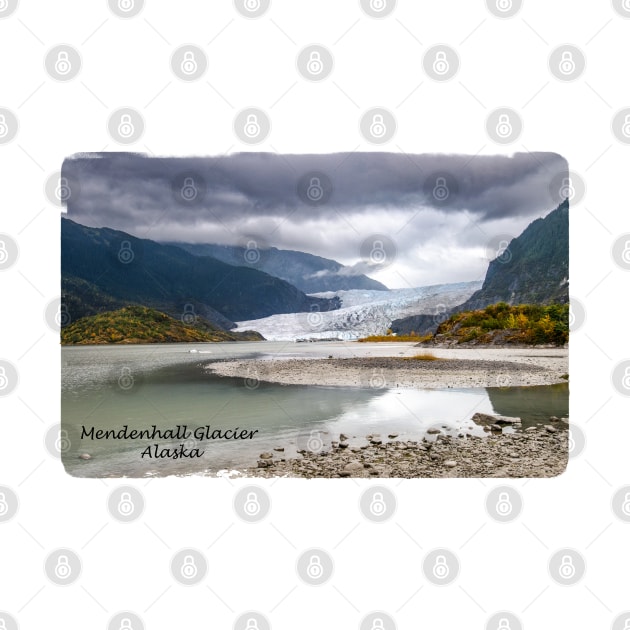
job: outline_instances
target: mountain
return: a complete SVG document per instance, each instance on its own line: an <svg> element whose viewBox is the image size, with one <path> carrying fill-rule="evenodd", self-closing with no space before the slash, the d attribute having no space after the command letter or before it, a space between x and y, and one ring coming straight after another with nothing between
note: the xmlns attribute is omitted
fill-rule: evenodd
<svg viewBox="0 0 630 630"><path fill-rule="evenodd" d="M517 237L511 241L503 252L490 262L482 287L463 303L436 318L435 314L426 313L396 320L391 324L392 331L399 334L406 334L413 330L422 335L434 331L440 323L456 312L479 309L498 302L505 302L510 305L521 304L533 304L546 305L554 303L565 304L569 302L568 286L569 246L569 201L565 200L544 218L536 219Z"/></svg>
<svg viewBox="0 0 630 630"><path fill-rule="evenodd" d="M258 330L267 340L330 339L354 340L369 335L385 335L393 319L399 317L424 310L442 311L460 303L472 295L480 286L480 282L469 282L421 287L409 289L396 289L384 291L365 291L355 290L321 294L322 298L336 295L340 300L343 307L335 311L325 312L274 315L260 320L239 322L238 331L251 329Z"/></svg>
<svg viewBox="0 0 630 630"><path fill-rule="evenodd" d="M388 290L385 285L364 275L351 275L349 268L335 261L306 253L292 250L283 250L275 248L249 250L245 247L241 247L211 244L197 244L172 242L168 245L177 246L194 255L201 256L211 256L228 264L239 266L248 264L248 252L254 251L256 257L255 268L286 281L305 293L315 293L356 289L367 290Z"/></svg>
<svg viewBox="0 0 630 630"><path fill-rule="evenodd" d="M264 339L261 335L252 331L239 333L229 332L212 327L206 323L193 319L188 324L185 316L179 321L153 309L139 306L132 306L83 318L69 324L61 329L61 342L64 345L161 343L235 341L255 341Z"/></svg>
<svg viewBox="0 0 630 630"><path fill-rule="evenodd" d="M200 316L221 328L233 328L236 320L255 319L279 313L332 310L339 307L339 300L308 296L287 282L255 269L230 265L208 256L194 256L180 248L166 245L107 228L89 228L62 217L61 232L61 266L63 303L72 320L129 305L142 305L168 314L178 319L187 312Z"/></svg>

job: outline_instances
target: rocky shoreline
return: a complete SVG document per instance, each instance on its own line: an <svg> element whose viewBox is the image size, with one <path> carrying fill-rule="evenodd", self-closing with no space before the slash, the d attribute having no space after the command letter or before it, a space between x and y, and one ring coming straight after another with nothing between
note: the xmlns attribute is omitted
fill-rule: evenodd
<svg viewBox="0 0 630 630"><path fill-rule="evenodd" d="M550 417L549 424L530 427L523 431L512 429L519 426L518 419L488 416L481 420L489 434L484 437L462 434L458 436L447 435L436 429L429 430L429 435L418 441L397 440L397 434L390 434L386 439L376 434L366 435L364 445L350 445L348 436L341 434L339 440L332 442L330 448L319 452L299 451L300 457L285 459L281 446L273 452L261 453L258 465L241 472L246 477L353 478L447 478L480 477L518 478L529 477L553 477L564 473L568 459L568 418ZM504 432L505 426L510 426L511 432Z"/></svg>

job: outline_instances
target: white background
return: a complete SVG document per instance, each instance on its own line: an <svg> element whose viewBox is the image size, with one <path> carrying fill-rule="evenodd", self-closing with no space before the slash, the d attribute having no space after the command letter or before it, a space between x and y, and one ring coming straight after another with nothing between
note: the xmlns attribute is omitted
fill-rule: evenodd
<svg viewBox="0 0 630 630"><path fill-rule="evenodd" d="M275 629L355 628L370 610L387 610L400 628L482 628L495 610L513 610L529 629L610 628L614 618L630 606L627 575L630 564L629 526L616 518L610 507L613 491L630 482L628 400L614 390L609 376L616 363L630 356L627 332L628 274L615 265L609 251L615 239L629 230L626 191L630 148L618 142L609 129L613 114L629 104L626 64L630 54L630 21L617 15L609 2L527 1L518 16L503 21L490 13L482 0L400 0L393 14L379 21L364 15L357 0L274 0L268 13L256 21L243 18L228 0L208 2L149 0L140 15L126 21L115 16L104 1L21 1L16 13L0 21L0 105L16 112L21 126L14 142L0 146L0 231L16 238L20 249L18 264L0 274L2 292L0 357L15 363L21 378L16 392L0 401L0 484L12 487L21 499L18 516L0 526L0 609L10 612L23 628L104 628L116 611L134 610L149 628L230 628L239 614L251 609L263 611ZM587 323L571 336L571 419L586 434L586 447L559 479L509 482L523 494L524 511L513 524L494 523L485 512L485 497L498 480L384 480L396 493L399 508L392 520L378 526L363 519L358 498L370 481L259 481L272 495L271 513L261 524L243 524L232 510L233 496L242 483L199 478L130 481L146 496L143 518L125 526L111 519L106 498L121 480L73 480L43 446L45 430L59 422L59 336L45 325L44 309L59 291L59 210L45 196L44 183L68 155L79 151L132 150L164 155L213 155L248 149L233 136L232 119L246 106L262 107L272 119L272 134L256 151L319 152L374 149L360 139L360 113L375 105L394 111L399 129L385 150L412 152L505 153L526 150L559 152L586 182L586 196L571 209L571 293L586 305ZM325 587L309 587L298 580L294 564L302 549L318 546L333 554L336 573ZM168 568L172 555L183 546L205 550L210 573L201 585L186 588L174 582ZM440 588L427 583L421 572L422 556L435 547L449 547L459 556L462 568L456 583ZM320 84L306 82L296 72L295 59L301 47L314 42L329 46L336 60L332 76ZM517 110L525 121L522 137L507 149L493 144L484 130L487 113L503 104ZM107 136L107 116L122 105L140 109L147 125L142 140L122 149ZM422 72L422 51L436 42L455 47L462 61L458 76L445 83L435 83ZM46 555L57 547L73 547L84 562L80 579L69 587L54 586L42 571ZM548 577L547 561L561 547L574 547L586 557L586 575L578 585L562 588ZM44 54L59 42L78 47L84 63L79 77L67 83L54 82L44 71ZM203 80L183 83L170 72L170 54L184 42L204 47L210 64ZM588 59L585 73L575 82L561 83L550 74L546 60L555 46L567 42L578 46Z"/></svg>

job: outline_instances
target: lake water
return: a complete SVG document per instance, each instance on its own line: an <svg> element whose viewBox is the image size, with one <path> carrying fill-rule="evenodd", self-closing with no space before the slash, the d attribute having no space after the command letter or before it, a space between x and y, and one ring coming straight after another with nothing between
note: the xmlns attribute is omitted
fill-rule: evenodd
<svg viewBox="0 0 630 630"><path fill-rule="evenodd" d="M485 435L469 418L476 412L522 417L524 427L541 422L546 423L550 415L568 416L568 386L450 389L443 390L330 388L295 385L257 384L242 378L216 377L203 368L211 360L235 358L265 358L272 355L318 357L353 352L351 344L259 342L253 343L187 344L128 346L62 347L62 429L67 432L71 448L61 455L66 469L71 475L87 477L153 476L207 473L255 466L260 453L282 446L286 457L294 456L314 436L325 444L345 433L355 444L365 444L364 435L399 433L398 439L420 440L432 426L451 434L462 432ZM126 424L131 429L171 428L186 424L190 430L207 425L223 429L259 429L253 440L186 442L186 447L206 450L199 459L142 459L140 453L152 442L80 439L81 426L120 430ZM378 347L376 354L397 353L390 348ZM89 453L92 458L86 462L78 458L81 453ZM160 445L178 447L182 439ZM362 344L362 355L370 344Z"/></svg>

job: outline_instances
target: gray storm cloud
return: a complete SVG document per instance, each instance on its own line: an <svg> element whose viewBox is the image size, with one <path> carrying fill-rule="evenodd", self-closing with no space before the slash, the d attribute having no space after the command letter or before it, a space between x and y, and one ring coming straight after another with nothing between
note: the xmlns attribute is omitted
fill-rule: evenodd
<svg viewBox="0 0 630 630"><path fill-rule="evenodd" d="M471 248L480 247L496 232L518 235L530 221L557 207L558 200L550 186L569 171L566 160L555 153L518 153L512 156L482 156L359 152L316 155L284 155L264 153L245 153L219 157L152 157L128 153L79 154L65 159L61 172L75 191L68 202L68 217L80 223L96 227L106 226L161 241L213 242L242 245L249 238L284 249L296 249L336 259L351 266L347 273L371 273L359 255L360 242L372 233L386 233L397 243L398 261L416 283L420 280L413 270L417 263L417 247L454 251L439 280L460 279L471 260ZM179 196L184 185L192 180L195 185L195 198L192 202ZM319 187L319 193L309 197L312 183ZM453 264L453 257L461 259L461 264Z"/></svg>

